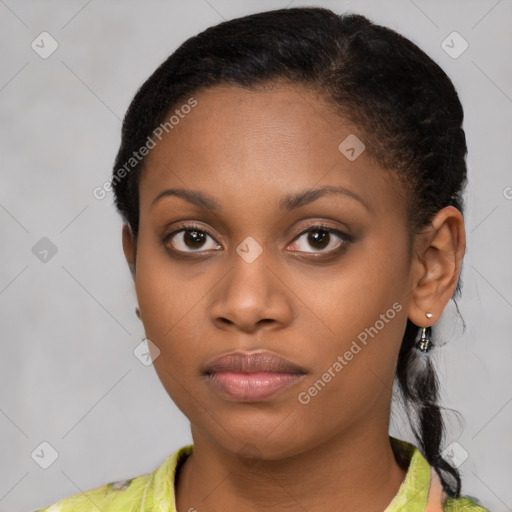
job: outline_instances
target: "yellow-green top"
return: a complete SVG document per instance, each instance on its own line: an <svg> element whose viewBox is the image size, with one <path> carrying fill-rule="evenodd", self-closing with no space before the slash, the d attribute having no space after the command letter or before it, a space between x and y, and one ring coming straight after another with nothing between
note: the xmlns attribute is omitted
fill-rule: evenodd
<svg viewBox="0 0 512 512"><path fill-rule="evenodd" d="M175 493L175 484L176 468L193 450L193 445L187 445L177 450L166 458L163 463L152 472L124 481L108 483L100 487L62 499L53 505L35 512L101 512L176 512ZM433 470L418 449L413 445L390 436L390 442L403 448L409 457L409 466L404 480L395 496L384 512L425 512L430 485L431 474ZM490 512L478 504L475 498L466 496L458 498L448 497L444 503L442 510L446 512Z"/></svg>

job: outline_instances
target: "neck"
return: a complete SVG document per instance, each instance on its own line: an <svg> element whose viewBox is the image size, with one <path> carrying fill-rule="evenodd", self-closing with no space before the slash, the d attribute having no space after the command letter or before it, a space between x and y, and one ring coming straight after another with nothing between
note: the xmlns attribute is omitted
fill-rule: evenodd
<svg viewBox="0 0 512 512"><path fill-rule="evenodd" d="M208 512L216 510L237 510L248 512L266 509L278 512L300 509L310 512L349 510L356 512L382 512L394 497L405 477L406 470L400 467L395 459L387 432L377 434L373 431L345 433L299 454L281 460L254 460L242 459L212 443L193 429L194 451L181 467L176 494L177 509L181 512L195 509L200 512Z"/></svg>

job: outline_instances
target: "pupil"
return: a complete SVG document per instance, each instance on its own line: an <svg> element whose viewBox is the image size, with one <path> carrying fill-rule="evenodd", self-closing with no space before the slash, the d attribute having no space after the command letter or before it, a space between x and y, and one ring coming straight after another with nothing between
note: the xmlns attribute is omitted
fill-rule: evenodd
<svg viewBox="0 0 512 512"><path fill-rule="evenodd" d="M319 250L320 249L322 249L328 245L329 232L321 230L317 230L319 231L312 232L309 236L309 240L308 241L313 244L311 245L320 244Z"/></svg>
<svg viewBox="0 0 512 512"><path fill-rule="evenodd" d="M193 231L187 231L185 235L185 243L188 245L193 248L195 248L200 247L204 239L205 235L205 234L195 230ZM187 241L189 241L193 242L189 245Z"/></svg>

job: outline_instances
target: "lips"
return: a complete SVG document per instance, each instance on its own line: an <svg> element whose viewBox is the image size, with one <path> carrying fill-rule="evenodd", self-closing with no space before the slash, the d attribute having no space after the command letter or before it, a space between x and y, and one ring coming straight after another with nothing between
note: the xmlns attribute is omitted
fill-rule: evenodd
<svg viewBox="0 0 512 512"><path fill-rule="evenodd" d="M206 366L205 373L208 374L219 372L250 373L262 372L269 373L307 373L301 367L281 357L265 351L254 353L234 352L218 357Z"/></svg>
<svg viewBox="0 0 512 512"><path fill-rule="evenodd" d="M215 392L219 393L221 397L232 401L251 402L261 401L291 386L307 373L304 369L288 360L269 352L262 351L254 353L233 352L216 358L205 367L204 374L208 377L207 382Z"/></svg>

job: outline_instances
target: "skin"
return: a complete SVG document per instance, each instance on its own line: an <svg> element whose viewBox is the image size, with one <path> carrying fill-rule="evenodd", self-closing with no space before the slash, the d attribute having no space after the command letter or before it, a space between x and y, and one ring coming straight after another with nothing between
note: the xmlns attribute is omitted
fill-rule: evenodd
<svg viewBox="0 0 512 512"><path fill-rule="evenodd" d="M153 350L154 367L167 392L190 421L195 450L180 469L176 493L178 511L239 510L244 511L305 509L309 512L346 510L366 512L383 511L398 491L406 473L396 462L388 436L392 384L407 317L418 326L434 325L455 290L465 248L464 224L461 213L451 206L440 210L424 233L411 236L405 215L405 195L397 180L365 151L351 162L337 148L350 133L364 141L364 133L344 122L318 94L300 85L282 83L258 92L220 85L194 94L199 104L149 153L140 183L140 226L136 244L129 226L123 228L123 249L134 276L141 317L147 336L161 352ZM251 351L265 348L303 367L307 373L293 386L259 403L244 403L223 399L208 384L201 371L207 360L235 350ZM312 386L365 329L373 325L396 301L403 307L306 406L298 401L298 394ZM368 207L348 195L331 194L287 213L278 208L281 196L328 185L343 187L358 195ZM221 207L217 214L171 195L152 203L162 191L172 188L196 190L214 198ZM179 221L193 221L210 233L199 247L184 242L183 231L164 242L164 237L182 228ZM321 221L354 237L346 243L333 233L323 247L308 237L308 228ZM249 264L235 250L250 235L264 251Z"/></svg>

